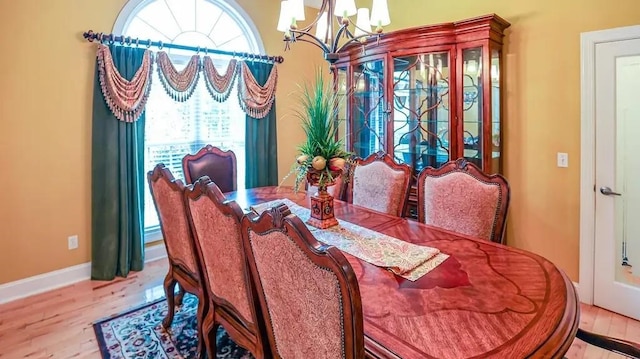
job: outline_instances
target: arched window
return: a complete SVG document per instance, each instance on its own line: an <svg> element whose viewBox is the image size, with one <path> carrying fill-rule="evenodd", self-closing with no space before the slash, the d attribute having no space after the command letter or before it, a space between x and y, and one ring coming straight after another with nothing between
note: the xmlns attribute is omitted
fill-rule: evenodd
<svg viewBox="0 0 640 359"><path fill-rule="evenodd" d="M162 162L170 169L176 178L184 178L181 166L181 158L188 153L194 153L206 144L233 150L236 155L238 164L238 187L243 189L245 174L245 114L239 106L235 88L225 103L214 102L207 93L204 80L200 79L193 96L185 102L175 102L165 92L155 70L151 90L146 109L145 140L145 169L150 170L158 163ZM255 53L265 53L256 28L248 16L233 0L130 0L124 7L114 25L113 33L137 38L211 49ZM158 239L160 235L158 218L148 188L145 186L145 237L147 241ZM168 53L177 69L182 69L194 52L173 49L161 49ZM220 72L225 70L230 58L210 54Z"/></svg>

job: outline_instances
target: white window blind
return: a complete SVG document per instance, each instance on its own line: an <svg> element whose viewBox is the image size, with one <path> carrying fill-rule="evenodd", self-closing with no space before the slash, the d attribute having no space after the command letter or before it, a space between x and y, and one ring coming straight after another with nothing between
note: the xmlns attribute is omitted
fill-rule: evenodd
<svg viewBox="0 0 640 359"><path fill-rule="evenodd" d="M243 189L245 174L245 132L246 116L237 102L237 91L235 87L226 103L220 103L213 100L207 91L203 81L199 81L192 97L187 101L180 103L173 100L165 92L156 73L154 73L152 88L147 105L145 129L145 170L150 171L157 163L164 163L171 171L175 178L185 180L182 168L182 158L189 153L193 154L209 143L224 150L231 150L237 155L238 187ZM153 234L159 230L159 222L147 184L145 184L145 230L150 237L157 237ZM215 63L220 68L226 68L226 60L220 60Z"/></svg>

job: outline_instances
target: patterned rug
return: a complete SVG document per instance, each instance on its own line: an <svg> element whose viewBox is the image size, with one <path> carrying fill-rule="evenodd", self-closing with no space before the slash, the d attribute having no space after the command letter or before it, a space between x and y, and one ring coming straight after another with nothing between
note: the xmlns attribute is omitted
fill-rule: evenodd
<svg viewBox="0 0 640 359"><path fill-rule="evenodd" d="M161 323L167 312L167 304L164 298L145 305L94 323L94 328L103 359L151 359L194 358L197 350L196 322L197 298L187 293L183 301L183 306L176 311L170 334L162 329ZM224 330L220 328L217 334L217 359L253 359L252 355L232 341Z"/></svg>

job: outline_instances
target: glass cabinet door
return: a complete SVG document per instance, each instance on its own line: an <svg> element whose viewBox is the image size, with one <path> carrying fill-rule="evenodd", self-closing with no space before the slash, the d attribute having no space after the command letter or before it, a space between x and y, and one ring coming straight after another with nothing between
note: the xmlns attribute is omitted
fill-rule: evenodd
<svg viewBox="0 0 640 359"><path fill-rule="evenodd" d="M407 163L414 169L414 174L420 172L426 166L439 167L449 160L450 146L450 118L449 83L450 65L449 52L437 52L393 58L394 69L393 88L393 151L396 161Z"/></svg>
<svg viewBox="0 0 640 359"><path fill-rule="evenodd" d="M462 72L461 105L463 157L482 168L483 150L483 140L482 136L483 132L483 110L482 65L482 47L462 49Z"/></svg>
<svg viewBox="0 0 640 359"><path fill-rule="evenodd" d="M387 118L387 107L385 95L385 82L384 76L385 72L384 61L380 59L365 62L355 65L353 72L353 107L351 111L353 115L352 124L353 127L349 129L351 138L350 147L355 155L364 158L373 153L385 149L385 142Z"/></svg>
<svg viewBox="0 0 640 359"><path fill-rule="evenodd" d="M344 150L347 150L348 140L346 137L347 132L346 129L347 123L348 99L347 92L348 84L347 82L348 78L347 67L338 67L333 69L334 73L334 87L337 97L337 105L335 121L337 122L338 130L338 138L345 146Z"/></svg>
<svg viewBox="0 0 640 359"><path fill-rule="evenodd" d="M491 92L491 146L492 150L491 161L491 173L502 173L501 160L502 147L501 140L502 138L500 125L501 123L501 104L500 100L501 96L500 58L501 52L497 49L491 49L491 68L490 72Z"/></svg>

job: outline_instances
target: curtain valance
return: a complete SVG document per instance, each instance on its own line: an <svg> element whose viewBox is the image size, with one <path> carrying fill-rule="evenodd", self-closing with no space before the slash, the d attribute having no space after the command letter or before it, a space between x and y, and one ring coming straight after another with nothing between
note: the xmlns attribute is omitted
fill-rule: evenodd
<svg viewBox="0 0 640 359"><path fill-rule="evenodd" d="M247 65L243 61L239 67L236 58L230 61L225 72L222 76L209 56L193 55L182 71L177 70L166 52L159 51L154 58L153 53L149 50L145 50L144 57L142 64L131 81L127 81L118 71L114 65L109 46L99 44L97 53L101 90L109 108L120 121L131 122L136 121L143 111L149 94L154 62L157 66L158 74L163 87L169 96L176 101L181 102L188 100L193 93L201 74L203 75L206 87L213 100L223 102L227 100L237 78L238 84L238 99L241 107L246 113L254 118L260 119L266 117L272 107L275 97L277 81L277 65L273 65L267 82L261 87Z"/></svg>
<svg viewBox="0 0 640 359"><path fill-rule="evenodd" d="M171 62L170 58L165 51L158 52L156 61L159 77L163 87L169 96L176 101L183 102L189 99L195 90L200 74L200 57L194 54L188 63L182 71L178 71Z"/></svg>
<svg viewBox="0 0 640 359"><path fill-rule="evenodd" d="M144 107L148 98L151 82L152 55L150 51L146 50L143 56L142 63L130 81L121 75L114 63L110 49L106 46L100 45L97 56L97 60L100 86L107 105L119 121L130 122L136 121L144 110Z"/></svg>

